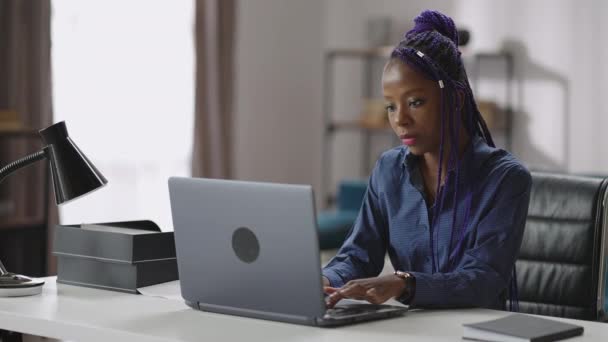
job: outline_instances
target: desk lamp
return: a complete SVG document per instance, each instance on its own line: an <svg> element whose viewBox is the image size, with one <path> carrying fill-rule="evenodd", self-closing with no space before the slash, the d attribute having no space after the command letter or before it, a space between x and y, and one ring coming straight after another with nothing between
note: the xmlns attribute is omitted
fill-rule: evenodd
<svg viewBox="0 0 608 342"><path fill-rule="evenodd" d="M45 146L39 151L11 163L0 169L0 184L6 176L17 170L41 160L46 159L50 162L50 166L57 206L61 205L104 186L108 182L103 176L78 148L68 135L65 122L61 121L39 131ZM25 276L8 272L0 260L0 297L24 296L38 294L42 291L43 281L29 278Z"/></svg>

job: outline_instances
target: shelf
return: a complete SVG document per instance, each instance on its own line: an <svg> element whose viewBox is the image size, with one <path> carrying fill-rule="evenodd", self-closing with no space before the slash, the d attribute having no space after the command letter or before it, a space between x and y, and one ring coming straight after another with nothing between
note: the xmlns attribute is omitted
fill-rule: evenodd
<svg viewBox="0 0 608 342"><path fill-rule="evenodd" d="M384 46L386 47L368 48L340 48L327 50L326 54L329 57L339 57L337 56L346 57L381 57L386 58L390 57L390 55L394 48L393 46Z"/></svg>
<svg viewBox="0 0 608 342"><path fill-rule="evenodd" d="M0 221L0 231L9 229L10 230L26 228L31 227L46 226L47 223L45 221L41 216L37 217L10 218L7 219L5 217L1 223Z"/></svg>
<svg viewBox="0 0 608 342"><path fill-rule="evenodd" d="M334 121L327 126L328 130L341 130L345 129L356 130L366 130L374 132L387 133L393 133L392 128L387 124L378 124L367 122L363 120L354 120L350 121Z"/></svg>
<svg viewBox="0 0 608 342"><path fill-rule="evenodd" d="M491 58L498 59L509 59L511 58L511 54L507 52L492 52L482 51L480 52L474 53L472 56L475 58L480 58L493 59Z"/></svg>
<svg viewBox="0 0 608 342"><path fill-rule="evenodd" d="M17 127L13 127L7 126L9 127L0 127L0 138L5 137L13 136L18 137L32 137L39 136L39 134L37 130L29 129L30 128Z"/></svg>
<svg viewBox="0 0 608 342"><path fill-rule="evenodd" d="M372 100L374 96L371 86L375 63L384 62L389 59L395 46L385 46L372 48L341 48L329 49L325 51L324 82L323 86L324 92L323 101L324 123L324 130L322 146L322 171L321 198L328 199L326 207L332 203L333 192L332 185L332 150L331 145L334 141L333 135L340 131L357 133L361 139L361 177L367 177L371 171L372 159L376 157L372 155L372 138L378 135L391 136L395 139L397 138L386 119L375 116L380 112L374 109L362 108L358 119L346 120L336 119L333 107L334 72L338 61L346 58L358 59L362 62L361 66L362 78L362 99ZM374 114L369 117L365 114ZM384 103L380 106L384 109Z"/></svg>
<svg viewBox="0 0 608 342"><path fill-rule="evenodd" d="M384 47L366 48L340 48L328 49L325 54L329 57L378 57L389 58L395 46L382 46ZM510 59L513 57L507 52L488 52L484 51L471 54L471 57L478 59Z"/></svg>

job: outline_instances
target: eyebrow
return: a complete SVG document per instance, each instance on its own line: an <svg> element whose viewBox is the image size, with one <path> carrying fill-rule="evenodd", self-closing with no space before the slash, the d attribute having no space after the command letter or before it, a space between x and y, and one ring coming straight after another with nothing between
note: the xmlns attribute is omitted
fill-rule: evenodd
<svg viewBox="0 0 608 342"><path fill-rule="evenodd" d="M418 91L424 91L424 88L420 87L416 88L410 89L403 93L401 96L406 96L411 93ZM385 98L387 97L385 96L384 96Z"/></svg>

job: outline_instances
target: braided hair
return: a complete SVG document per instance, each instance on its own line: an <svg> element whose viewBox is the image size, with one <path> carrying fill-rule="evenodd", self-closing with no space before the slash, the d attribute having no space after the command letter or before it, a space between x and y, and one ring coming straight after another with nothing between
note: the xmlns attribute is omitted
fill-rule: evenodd
<svg viewBox="0 0 608 342"><path fill-rule="evenodd" d="M458 46L458 32L452 18L436 11L426 10L414 19L415 27L407 32L391 53L391 60L395 59L408 64L428 78L436 81L441 89L440 124L439 170L437 175L436 204L432 218L430 240L433 272L452 271L455 267L455 258L462 246L468 222L472 196L472 188L461 189L460 175L461 163L458 152L459 133L463 124L469 137L480 136L490 147L496 147L487 126L479 111L471 89ZM435 259L435 244L433 236L433 227L444 204L446 194L441 186L441 177L443 172L445 139L449 139L450 146L447 167L455 172L451 234L448 255L447 269L440 269ZM516 275L514 266L509 287L509 309L517 312L517 290ZM466 191L464 203L465 207L462 227L457 227L458 197L460 191ZM469 139L468 144L472 144L473 139ZM459 98L459 94L465 98Z"/></svg>

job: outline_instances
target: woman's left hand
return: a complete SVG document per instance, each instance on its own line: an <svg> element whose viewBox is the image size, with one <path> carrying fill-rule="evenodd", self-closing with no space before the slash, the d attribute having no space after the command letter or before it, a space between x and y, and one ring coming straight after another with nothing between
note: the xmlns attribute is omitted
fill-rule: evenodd
<svg viewBox="0 0 608 342"><path fill-rule="evenodd" d="M328 308L332 308L341 300L346 298L360 300L365 300L373 304L381 304L394 297L399 297L403 295L406 288L404 280L396 275L390 274L377 277L360 279L350 281L340 288L328 287L324 287L324 291L329 295L326 299L326 304Z"/></svg>

